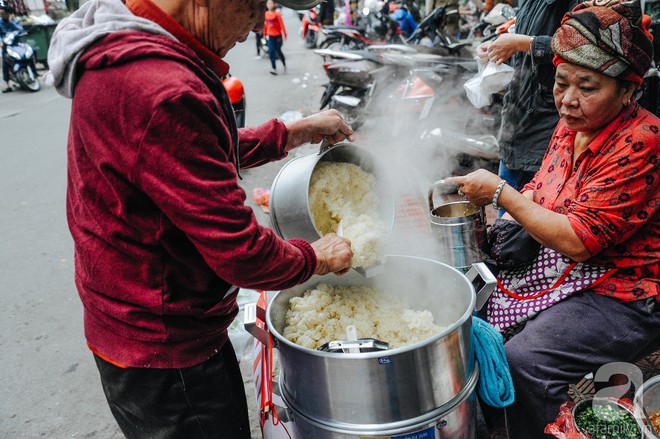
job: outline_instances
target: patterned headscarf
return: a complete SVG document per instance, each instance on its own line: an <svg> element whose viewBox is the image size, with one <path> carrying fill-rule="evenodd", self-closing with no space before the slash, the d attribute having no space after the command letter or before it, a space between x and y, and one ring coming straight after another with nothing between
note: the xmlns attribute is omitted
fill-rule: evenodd
<svg viewBox="0 0 660 439"><path fill-rule="evenodd" d="M638 0L620 2L619 0L592 0L580 4L564 16L560 27L553 36L552 47L555 54L554 62L555 66L562 62L568 62L591 69L611 77L631 81L639 84L651 65L653 54L652 37L649 31L651 19L648 15L642 14Z"/></svg>

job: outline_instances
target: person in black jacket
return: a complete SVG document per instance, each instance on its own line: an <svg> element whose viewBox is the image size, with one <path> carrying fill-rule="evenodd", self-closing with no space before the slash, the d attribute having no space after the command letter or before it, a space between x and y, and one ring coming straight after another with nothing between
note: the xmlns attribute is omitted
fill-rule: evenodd
<svg viewBox="0 0 660 439"><path fill-rule="evenodd" d="M553 87L555 70L552 63L553 53L550 47L551 37L559 27L564 14L574 8L582 0L545 0L541 1L524 1L516 15L515 33L503 33L496 40L483 43L477 49L478 56L484 61L492 61L498 64L508 62L515 70L513 79L505 91L499 137L500 177L517 190L521 189L533 177L539 166L559 117L554 104L552 91Z"/></svg>
<svg viewBox="0 0 660 439"><path fill-rule="evenodd" d="M320 5L319 20L320 18L321 23L325 26L333 25L334 21L335 5L334 0L324 0Z"/></svg>

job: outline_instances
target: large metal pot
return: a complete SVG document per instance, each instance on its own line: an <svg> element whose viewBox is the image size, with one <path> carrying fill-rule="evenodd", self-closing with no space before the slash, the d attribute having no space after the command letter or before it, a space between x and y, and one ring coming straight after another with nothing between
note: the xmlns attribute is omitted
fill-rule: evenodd
<svg viewBox="0 0 660 439"><path fill-rule="evenodd" d="M378 186L379 209L378 216L387 224L393 227L395 212L394 199L387 185L387 180L376 158L366 148L362 148L350 143L345 142L336 144L328 148L322 148L319 153L298 157L286 163L281 169L273 181L270 198L270 217L273 230L284 239L301 238L311 242L318 240L322 236L315 226L309 204L309 191L312 174L320 161L352 163L358 165L365 171L373 174L377 180Z"/></svg>
<svg viewBox="0 0 660 439"><path fill-rule="evenodd" d="M495 285L495 280L483 264L478 264L465 275L449 265L423 258L406 256L388 256L382 273L368 279L352 271L343 276L327 275L314 277L304 284L277 293L270 302L265 313L266 327L273 337L281 365L280 390L288 406L309 424L320 425L327 431L354 432L358 435L387 435L429 424L460 406L471 397L478 376L471 345L471 318L476 306L483 304ZM417 310L428 310L433 314L435 323L446 328L441 333L415 344L390 350L354 353L323 352L296 345L282 336L289 300L322 282L338 285L367 285L398 296L406 307ZM267 334L261 333L246 314L246 329L265 342ZM487 285L480 292L478 301L473 282L478 279ZM453 425L453 429L468 429L474 418L460 418L466 425ZM468 437L461 433L450 438Z"/></svg>

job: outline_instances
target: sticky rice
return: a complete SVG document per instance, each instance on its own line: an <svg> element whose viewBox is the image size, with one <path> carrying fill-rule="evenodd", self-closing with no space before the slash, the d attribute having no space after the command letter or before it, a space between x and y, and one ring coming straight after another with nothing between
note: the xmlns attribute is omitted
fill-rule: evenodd
<svg viewBox="0 0 660 439"><path fill-rule="evenodd" d="M317 230L324 235L331 232L336 232L339 221L343 220L343 236L350 240L354 254L353 267L369 267L381 259L380 242L389 230L378 214L378 199L376 193L376 178L353 163L333 162L319 162L311 177L309 193L309 201L311 213Z"/></svg>
<svg viewBox="0 0 660 439"><path fill-rule="evenodd" d="M346 326L355 325L358 338L374 338L389 343L391 348L406 346L423 340L441 332L443 328L435 324L433 316L429 310L418 311L405 308L397 298L366 286L333 286L322 283L311 289L304 292L302 296L291 298L286 315L286 325L283 331L283 336L292 342L311 349L316 349L329 341L346 340Z"/></svg>

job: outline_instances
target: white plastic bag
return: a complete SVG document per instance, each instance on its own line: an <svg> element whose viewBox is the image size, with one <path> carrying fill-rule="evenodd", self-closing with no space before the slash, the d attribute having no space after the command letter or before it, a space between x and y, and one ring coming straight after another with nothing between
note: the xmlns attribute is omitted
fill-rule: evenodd
<svg viewBox="0 0 660 439"><path fill-rule="evenodd" d="M491 95L504 89L512 79L514 71L512 67L506 64L502 64L498 65L491 61L484 67L479 62L479 72L472 78L465 82L464 87L467 96L474 107L479 108L489 105L492 101Z"/></svg>

